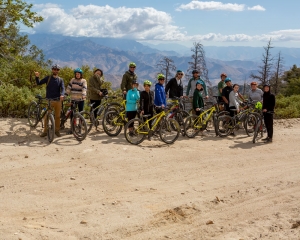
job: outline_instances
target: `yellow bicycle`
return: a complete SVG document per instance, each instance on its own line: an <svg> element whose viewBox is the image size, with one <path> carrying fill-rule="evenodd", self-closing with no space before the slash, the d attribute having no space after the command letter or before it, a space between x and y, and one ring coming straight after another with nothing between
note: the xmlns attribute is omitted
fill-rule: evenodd
<svg viewBox="0 0 300 240"><path fill-rule="evenodd" d="M171 144L175 142L178 138L180 134L180 127L178 123L175 119L168 118L166 117L171 110L162 111L149 119L150 115L145 115L141 116L142 118L136 118L132 119L125 125L124 133L127 141L132 144L137 145L144 141L146 137L151 138L154 133L158 131L161 140L167 144ZM145 122L142 117L147 119Z"/></svg>

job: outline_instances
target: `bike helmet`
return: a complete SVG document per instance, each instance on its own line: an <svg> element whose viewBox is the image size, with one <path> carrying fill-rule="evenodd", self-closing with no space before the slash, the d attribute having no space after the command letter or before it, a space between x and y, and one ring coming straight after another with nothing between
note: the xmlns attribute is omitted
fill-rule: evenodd
<svg viewBox="0 0 300 240"><path fill-rule="evenodd" d="M226 73L221 73L220 77L222 78L223 76L227 77Z"/></svg>
<svg viewBox="0 0 300 240"><path fill-rule="evenodd" d="M143 84L144 84L144 87L146 85L151 86L152 84L149 80L145 80Z"/></svg>
<svg viewBox="0 0 300 240"><path fill-rule="evenodd" d="M260 110L262 110L262 103L258 101L257 103L256 101L255 108L255 109Z"/></svg>
<svg viewBox="0 0 300 240"><path fill-rule="evenodd" d="M158 74L157 77L158 80L163 79L166 77L162 74Z"/></svg>
<svg viewBox="0 0 300 240"><path fill-rule="evenodd" d="M198 84L202 84L200 85L204 84L202 82L198 80L196 83L196 87Z"/></svg>
<svg viewBox="0 0 300 240"><path fill-rule="evenodd" d="M57 64L53 64L55 65L52 65L52 69L56 69L60 70L61 67Z"/></svg>
<svg viewBox="0 0 300 240"><path fill-rule="evenodd" d="M225 84L226 83L230 81L231 82L232 81L231 78L226 78L225 80Z"/></svg>
<svg viewBox="0 0 300 240"><path fill-rule="evenodd" d="M138 83L135 79L134 81L133 79L132 84L138 84Z"/></svg>
<svg viewBox="0 0 300 240"><path fill-rule="evenodd" d="M253 83L252 81L250 85L257 85L257 82L254 81Z"/></svg>
<svg viewBox="0 0 300 240"><path fill-rule="evenodd" d="M80 73L82 75L83 74L83 70L80 68L76 68L74 71L75 75L76 73Z"/></svg>
<svg viewBox="0 0 300 240"><path fill-rule="evenodd" d="M197 73L198 73L200 72L196 69L192 71L192 74Z"/></svg>
<svg viewBox="0 0 300 240"><path fill-rule="evenodd" d="M130 62L132 63L129 63L129 67L136 67L136 64L134 62Z"/></svg>

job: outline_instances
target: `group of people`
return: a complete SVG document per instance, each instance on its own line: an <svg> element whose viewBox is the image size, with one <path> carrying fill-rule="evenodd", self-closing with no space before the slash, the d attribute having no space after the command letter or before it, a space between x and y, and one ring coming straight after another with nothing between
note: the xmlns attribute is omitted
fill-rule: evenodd
<svg viewBox="0 0 300 240"><path fill-rule="evenodd" d="M179 98L187 97L191 99L194 113L199 116L204 106L204 98L208 99L208 92L206 84L200 77L200 72L196 69L192 71L193 77L189 80L185 97L182 79L184 75L183 71L177 69L175 77L170 79L166 85L164 74L158 74L154 92L150 90L152 85L151 81L147 80L143 81L144 91L138 89L137 75L135 72L136 64L131 62L128 69L122 77L121 89L126 99L126 109L128 121L136 117L138 109L144 115L152 117L154 113L154 108L158 112L162 111L167 105L167 97L172 98L176 97ZM59 131L60 125L61 102L65 95L70 95L71 99L78 101L78 107L81 112L84 107L84 102L87 96L87 91L89 94L89 99L95 109L101 104L101 100L106 93L101 87L104 83L103 78L103 71L99 69L94 70L94 74L89 80L89 87L87 87L87 82L83 77L83 72L80 68L74 69L74 78L71 79L66 89L63 81L58 75L60 68L59 64L52 65L52 74L40 80L40 76L39 72L35 72L37 86L38 85L46 84L46 98L52 99L51 106L55 112L55 133L57 137L61 136ZM262 102L262 109L268 134L267 138L263 140L268 142L272 142L273 134L273 114L270 114L274 111L275 103L275 96L271 94L269 85L264 85L262 90L258 88L256 82L251 82L251 89L248 94L248 99L253 101ZM231 80L225 73L221 73L221 80L218 84L218 96L219 102L223 102L227 111L233 116L235 112L239 112L242 108L240 105L240 98L244 102L244 98L239 92L239 87L237 83L233 85ZM40 136L42 137L47 136L46 119L44 131ZM129 130L133 127L129 125Z"/></svg>
<svg viewBox="0 0 300 240"><path fill-rule="evenodd" d="M267 137L263 139L266 143L272 142L273 136L273 116L275 105L275 96L270 91L270 85L267 84L263 85L263 90L259 89L257 82L251 82L251 88L247 94L247 97L250 101L262 103L262 110L267 131ZM218 96L219 102L224 102L225 110L229 111L231 116L235 116L234 115L236 111L237 113L243 109L241 106L240 102L245 100L243 96L239 92L239 84L232 84L231 78L228 78L226 74L224 73L220 74L221 79L218 85Z"/></svg>

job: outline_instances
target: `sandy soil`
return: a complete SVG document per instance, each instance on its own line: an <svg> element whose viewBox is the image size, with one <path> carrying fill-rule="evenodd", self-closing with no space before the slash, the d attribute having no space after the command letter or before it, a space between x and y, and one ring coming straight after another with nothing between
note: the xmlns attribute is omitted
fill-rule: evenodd
<svg viewBox="0 0 300 240"><path fill-rule="evenodd" d="M49 145L46 138L40 138L41 126L34 130L29 129L26 119L0 119L0 207L0 239L108 239L271 239L300 239L300 119L276 121L274 141L271 145L260 142L253 144L242 130L236 137L218 138L211 133L207 136L198 136L194 139L180 138L172 145L165 145L160 140L146 141L139 146L128 145L122 134L112 139L101 132L93 131L84 142L78 143L71 135L64 135Z"/></svg>

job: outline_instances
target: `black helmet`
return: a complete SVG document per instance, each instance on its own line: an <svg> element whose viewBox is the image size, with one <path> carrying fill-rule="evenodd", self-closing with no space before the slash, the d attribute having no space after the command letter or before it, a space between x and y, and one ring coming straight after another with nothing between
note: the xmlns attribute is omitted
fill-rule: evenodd
<svg viewBox="0 0 300 240"><path fill-rule="evenodd" d="M200 72L196 69L192 71L192 74L197 73L198 73Z"/></svg>
<svg viewBox="0 0 300 240"><path fill-rule="evenodd" d="M135 79L134 81L133 79L132 84L138 84L138 83Z"/></svg>
<svg viewBox="0 0 300 240"><path fill-rule="evenodd" d="M59 71L61 67L57 64L53 64L55 65L52 65L52 69L59 69Z"/></svg>

